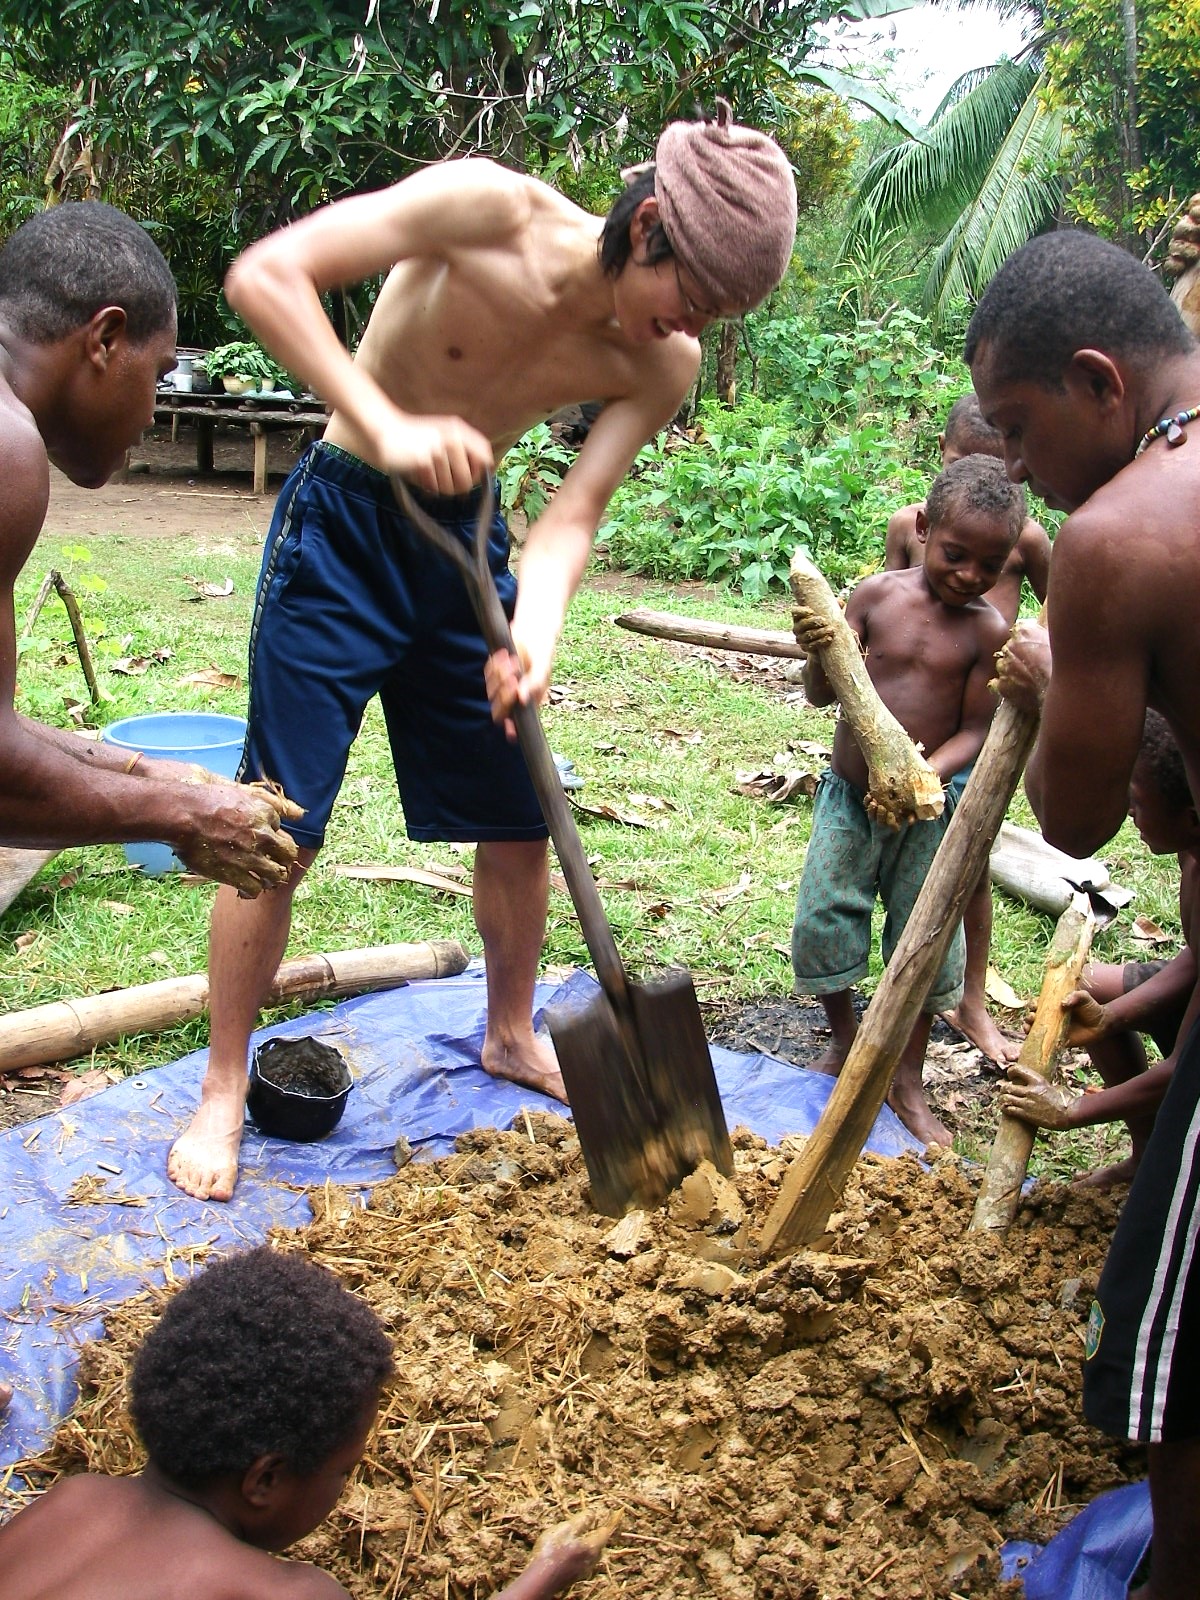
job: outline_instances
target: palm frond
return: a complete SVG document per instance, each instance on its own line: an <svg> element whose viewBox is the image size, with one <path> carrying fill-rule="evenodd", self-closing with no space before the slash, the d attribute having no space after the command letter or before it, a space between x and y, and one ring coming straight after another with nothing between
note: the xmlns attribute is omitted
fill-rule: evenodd
<svg viewBox="0 0 1200 1600"><path fill-rule="evenodd" d="M865 172L851 209L850 234L870 218L890 227L944 231L970 202L989 173L997 154L1034 90L1038 75L1028 67L1003 61L980 81L974 90L923 131L920 138L891 147L875 158Z"/></svg>
<svg viewBox="0 0 1200 1600"><path fill-rule="evenodd" d="M795 69L794 77L801 81L816 83L845 99L862 105L887 124L896 128L911 138L920 137L921 125L888 94L877 87L835 69L822 67L806 62Z"/></svg>
<svg viewBox="0 0 1200 1600"><path fill-rule="evenodd" d="M1062 146L1064 114L1060 108L1048 109L1035 86L1027 98L1004 141L999 146L973 199L963 210L934 256L925 290L925 300L935 321L943 321L954 303L977 299L1005 259L1048 224L1055 214L1063 196L1058 164Z"/></svg>

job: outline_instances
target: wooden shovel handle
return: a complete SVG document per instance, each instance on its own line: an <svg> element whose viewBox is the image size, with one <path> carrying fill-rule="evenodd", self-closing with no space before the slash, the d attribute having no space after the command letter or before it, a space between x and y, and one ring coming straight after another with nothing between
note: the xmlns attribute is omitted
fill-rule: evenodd
<svg viewBox="0 0 1200 1600"><path fill-rule="evenodd" d="M621 1016L630 1014L627 978L536 706L518 703L512 714L519 740L600 984ZM494 496L490 482L485 485L477 525L472 560L463 544L422 510L403 481L393 475L393 488L405 515L426 540L456 565L463 577L488 650L516 653L511 631L488 564L487 534L493 516Z"/></svg>

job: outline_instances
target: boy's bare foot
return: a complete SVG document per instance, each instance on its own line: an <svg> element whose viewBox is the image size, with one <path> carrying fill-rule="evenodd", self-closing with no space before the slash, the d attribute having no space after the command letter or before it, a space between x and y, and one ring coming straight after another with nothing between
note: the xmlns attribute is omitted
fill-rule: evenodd
<svg viewBox="0 0 1200 1600"><path fill-rule="evenodd" d="M1119 1185L1131 1182L1139 1164L1137 1158L1131 1156L1122 1161L1106 1166L1085 1174L1073 1181L1070 1187L1079 1189L1092 1188L1104 1191Z"/></svg>
<svg viewBox="0 0 1200 1600"><path fill-rule="evenodd" d="M849 1053L847 1049L832 1042L821 1055L815 1060L806 1064L808 1069L834 1077L838 1076Z"/></svg>
<svg viewBox="0 0 1200 1600"><path fill-rule="evenodd" d="M490 1075L533 1089L568 1104L568 1098L552 1044L542 1036L531 1034L527 1040L506 1045L486 1038L481 1053L481 1065Z"/></svg>
<svg viewBox="0 0 1200 1600"><path fill-rule="evenodd" d="M887 1097L887 1102L906 1128L925 1146L935 1145L948 1147L952 1145L952 1136L933 1112L921 1091L913 1091L893 1083Z"/></svg>
<svg viewBox="0 0 1200 1600"><path fill-rule="evenodd" d="M1019 1042L1010 1038L1001 1031L983 1004L979 1004L964 998L956 1009L942 1013L944 1020L998 1066L1005 1066L1017 1060L1021 1047Z"/></svg>
<svg viewBox="0 0 1200 1600"><path fill-rule="evenodd" d="M13 1388L7 1383L0 1379L0 1418L8 1408L13 1398Z"/></svg>
<svg viewBox="0 0 1200 1600"><path fill-rule="evenodd" d="M238 1158L243 1128L245 1086L229 1096L203 1098L188 1127L175 1142L168 1156L167 1173L170 1180L185 1193L198 1199L224 1201L232 1198L238 1174Z"/></svg>

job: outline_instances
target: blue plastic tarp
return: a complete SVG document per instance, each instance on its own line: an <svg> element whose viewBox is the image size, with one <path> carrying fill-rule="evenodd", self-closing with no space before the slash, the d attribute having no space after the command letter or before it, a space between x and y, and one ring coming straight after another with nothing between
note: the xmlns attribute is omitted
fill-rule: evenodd
<svg viewBox="0 0 1200 1600"><path fill-rule="evenodd" d="M1122 1486L1099 1497L1081 1511L1046 1547L1012 1542L1002 1551L1003 1577L1021 1576L1026 1600L1126 1600L1129 1586L1150 1544L1152 1524L1148 1484L1144 1481Z"/></svg>

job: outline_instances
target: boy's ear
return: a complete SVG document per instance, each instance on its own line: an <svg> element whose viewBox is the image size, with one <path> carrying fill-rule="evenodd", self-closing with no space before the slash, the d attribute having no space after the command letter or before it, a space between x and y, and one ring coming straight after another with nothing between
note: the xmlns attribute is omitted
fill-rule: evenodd
<svg viewBox="0 0 1200 1600"><path fill-rule="evenodd" d="M243 1475L240 1487L243 1498L256 1509L267 1509L272 1505L281 1483L285 1470L285 1463L282 1456L276 1453L257 1457Z"/></svg>
<svg viewBox="0 0 1200 1600"><path fill-rule="evenodd" d="M1075 352L1064 373L1064 382L1069 390L1073 387L1085 393L1105 411L1115 410L1125 398L1127 387L1121 368L1111 356L1100 350L1086 348Z"/></svg>
<svg viewBox="0 0 1200 1600"><path fill-rule="evenodd" d="M127 315L124 309L118 306L107 306L94 313L84 331L84 344L88 360L101 371L106 370L119 343L125 338L127 330Z"/></svg>
<svg viewBox="0 0 1200 1600"><path fill-rule="evenodd" d="M923 543L926 539L929 526L928 517L924 508L918 508L915 514L915 530L917 538Z"/></svg>
<svg viewBox="0 0 1200 1600"><path fill-rule="evenodd" d="M629 224L629 235L631 248L645 245L651 231L661 220L659 204L655 196L647 196L637 205Z"/></svg>

